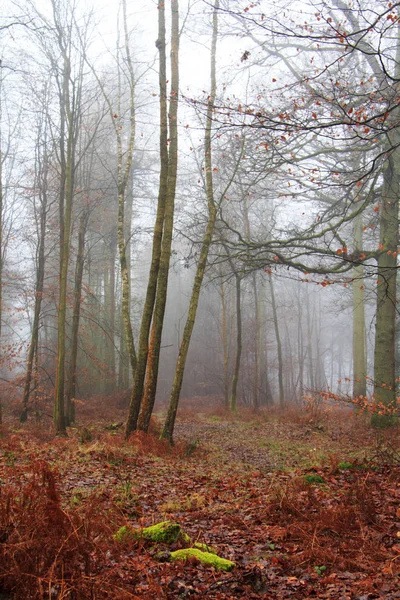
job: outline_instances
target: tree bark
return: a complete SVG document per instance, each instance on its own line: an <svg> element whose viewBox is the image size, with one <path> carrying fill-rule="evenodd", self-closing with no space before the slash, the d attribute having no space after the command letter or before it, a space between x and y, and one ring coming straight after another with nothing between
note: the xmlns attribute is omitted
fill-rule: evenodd
<svg viewBox="0 0 400 600"><path fill-rule="evenodd" d="M366 358L365 335L365 304L364 281L364 266L361 264L354 267L352 287L353 287L353 398L365 397L367 393L366 386ZM354 253L362 252L363 217L361 212L356 218L354 224Z"/></svg>
<svg viewBox="0 0 400 600"><path fill-rule="evenodd" d="M229 361L228 338L228 325L227 320L226 297L224 282L221 280L220 288L219 293L221 300L221 321L222 337L223 359L223 385L224 401L224 405L227 409L229 406Z"/></svg>
<svg viewBox="0 0 400 600"><path fill-rule="evenodd" d="M167 296L169 269L171 252L174 216L174 212L178 159L178 131L177 122L179 91L179 13L178 0L171 0L171 87L168 120L169 118L169 125L168 177L165 204L164 224L157 284L157 290L149 346L145 384L138 422L139 429L147 431L155 401L163 326ZM129 424L131 430L135 428L132 418Z"/></svg>
<svg viewBox="0 0 400 600"><path fill-rule="evenodd" d="M285 408L284 407L284 396L283 373L283 367L282 348L277 310L275 299L274 288L271 275L269 275L269 279L271 296L271 303L272 307L274 324L277 346L278 368L279 399L279 404L281 409Z"/></svg>
<svg viewBox="0 0 400 600"><path fill-rule="evenodd" d="M168 178L168 127L167 104L167 76L166 59L165 4L161 3L158 8L158 35L157 46L159 53L159 86L160 98L159 102L160 114L160 169L157 211L153 234L152 256L147 289L140 328L138 356L126 428L127 437L136 427L143 396L143 392L149 349L149 336L156 297L162 245ZM141 423L142 428L146 429L145 423Z"/></svg>
<svg viewBox="0 0 400 600"><path fill-rule="evenodd" d="M241 277L235 272L236 305L236 351L235 362L232 380L230 403L230 409L233 414L237 414L237 388L240 370L242 347L242 329L241 306Z"/></svg>
<svg viewBox="0 0 400 600"><path fill-rule="evenodd" d="M384 175L384 181L380 211L380 244L381 252L378 259L377 306L374 357L374 385L375 403L381 403L388 407L395 407L396 399L395 350L396 294L397 266L398 236L398 200L400 196L400 150L395 150L388 159Z"/></svg>
<svg viewBox="0 0 400 600"><path fill-rule="evenodd" d="M86 210L81 214L78 236L78 249L76 261L75 276L74 298L72 322L71 341L71 351L69 365L68 381L66 395L66 418L68 425L75 422L75 405L74 400L76 393L76 384L77 376L76 371L77 367L78 339L80 316L82 286L84 263L85 258L84 253L85 237L88 219L88 213Z"/></svg>
<svg viewBox="0 0 400 600"><path fill-rule="evenodd" d="M39 180L40 190L39 239L39 247L37 253L37 260L35 292L34 316L33 320L31 337L27 359L27 370L26 372L20 420L22 422L26 421L28 416L28 406L30 395L33 371L34 361L38 354L39 325L44 285L45 261L45 245L47 214L47 164L38 164L38 171L37 175ZM42 160L46 161L45 156Z"/></svg>
<svg viewBox="0 0 400 600"><path fill-rule="evenodd" d="M70 97L70 88L71 70L70 59L64 47L63 34L59 28L61 50L63 54L62 92L60 97L61 119L60 151L61 163L61 178L59 216L60 224L60 256L58 320L58 338L54 412L54 418L57 435L66 436L66 422L64 396L65 378L66 330L68 272L74 188L74 162L76 143L76 124L74 120L77 114L72 110L73 103ZM66 139L66 149L64 145Z"/></svg>
<svg viewBox="0 0 400 600"><path fill-rule="evenodd" d="M208 101L204 151L205 156L206 191L208 211L208 221L204 235L190 300L189 308L179 352L173 381L168 410L161 436L172 443L175 422L189 346L195 322L202 284L206 268L209 251L212 241L217 213L214 195L212 168L212 148L211 143L212 121L212 113L214 109L216 90L216 49L218 30L218 16L219 0L215 1L213 19L213 28L211 52L211 78L210 93Z"/></svg>

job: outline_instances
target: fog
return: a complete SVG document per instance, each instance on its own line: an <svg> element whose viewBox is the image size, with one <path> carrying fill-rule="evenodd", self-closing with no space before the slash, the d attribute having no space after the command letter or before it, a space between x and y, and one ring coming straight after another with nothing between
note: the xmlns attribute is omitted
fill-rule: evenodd
<svg viewBox="0 0 400 600"><path fill-rule="evenodd" d="M323 6L256 3L220 2L213 102L210 107L210 58L213 30L213 2L180 2L179 94L173 91L174 65L167 67L169 110L179 96L177 128L177 181L166 309L163 323L156 399L158 407L167 408L184 331L212 199L217 212L180 398L229 406L235 369L238 364L237 404L254 408L303 403L304 397L327 391L338 398L371 397L377 386L393 390L393 382L377 368L377 316L385 298L394 306L396 282L380 296L379 279L389 284L397 267L397 252L379 217L394 203L385 192L386 160L396 160L398 120L391 73L397 72L397 25L377 21L364 42L360 33L373 18L368 6L347 15L340 2L328 2ZM3 402L5 411L15 410L26 386L29 410L50 412L61 363L65 366L65 391L73 378L75 398L88 399L95 394L114 395L131 389L134 382L123 305L125 293L134 343L137 352L147 297L156 218L160 200L160 152L167 146L170 182L175 139L170 111L168 141L160 146L158 9L156 3L126 2L115 8L56 1L2 3L1 58L1 318ZM174 48L173 29L167 4L167 56ZM61 328L63 260L67 262L64 323ZM391 341L378 341L385 347L399 347L394 324ZM8 407L10 385L16 398ZM205 152L208 130L212 142ZM361 353L361 368L353 366ZM60 330L67 336L60 347Z"/></svg>

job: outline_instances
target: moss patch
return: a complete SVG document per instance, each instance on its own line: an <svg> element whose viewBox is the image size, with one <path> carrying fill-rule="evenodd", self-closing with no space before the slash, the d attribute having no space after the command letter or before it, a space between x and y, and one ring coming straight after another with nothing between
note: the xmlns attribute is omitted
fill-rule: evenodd
<svg viewBox="0 0 400 600"><path fill-rule="evenodd" d="M185 533L179 524L168 521L164 521L157 524L141 529L136 529L125 526L121 527L113 537L118 541L127 541L133 539L143 539L155 543L159 543L172 544L178 541L185 544L190 544L191 541L189 536Z"/></svg>
<svg viewBox="0 0 400 600"><path fill-rule="evenodd" d="M127 526L123 526L113 535L113 539L119 542L125 542L130 541L134 539L137 539L137 531Z"/></svg>
<svg viewBox="0 0 400 600"><path fill-rule="evenodd" d="M308 484L321 484L325 483L325 480L319 475L306 475L305 474L304 479Z"/></svg>
<svg viewBox="0 0 400 600"><path fill-rule="evenodd" d="M181 560L186 560L190 558L195 558L204 564L212 565L216 570L225 571L231 571L235 567L235 563L229 560L221 558L215 554L208 552L204 552L197 548L185 548L187 549L178 550L170 554L170 558L172 561Z"/></svg>
<svg viewBox="0 0 400 600"><path fill-rule="evenodd" d="M216 555L217 554L213 548L204 543L198 542L194 542L193 547L200 550L204 552L208 552L208 553Z"/></svg>

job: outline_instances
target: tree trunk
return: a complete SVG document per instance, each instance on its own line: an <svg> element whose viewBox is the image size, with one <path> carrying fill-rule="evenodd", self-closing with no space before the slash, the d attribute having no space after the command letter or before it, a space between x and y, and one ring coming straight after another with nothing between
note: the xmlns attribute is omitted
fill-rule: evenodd
<svg viewBox="0 0 400 600"><path fill-rule="evenodd" d="M241 277L235 272L236 292L236 331L237 335L236 346L236 353L234 369L232 381L230 404L230 409L233 414L237 414L237 388L239 376L242 350L242 329L241 306Z"/></svg>
<svg viewBox="0 0 400 600"><path fill-rule="evenodd" d="M208 221L204 235L192 290L188 313L178 357L173 381L168 410L161 437L172 443L173 433L188 351L196 317L201 288L206 268L209 251L213 236L217 213L214 195L212 168L212 148L211 144L212 122L212 113L214 109L216 90L216 49L218 30L218 16L219 0L215 1L213 19L213 28L211 54L211 83L207 111L207 118L205 132L205 159L206 191L208 211Z"/></svg>
<svg viewBox="0 0 400 600"><path fill-rule="evenodd" d="M398 200L400 196L400 153L397 148L388 158L384 176L384 180L380 210L380 246L382 250L378 258L377 307L374 358L374 385L375 403L381 403L387 407L395 407L396 399L395 348L396 294L398 235Z"/></svg>
<svg viewBox="0 0 400 600"><path fill-rule="evenodd" d="M2 291L3 283L2 277L3 271L3 204L3 156L1 146L1 109L0 112L0 337L1 335L3 311L3 304ZM2 399L0 394L0 424L2 424L3 416ZM2 73L0 73L0 83L1 84L2 77ZM1 66L1 60L0 63L0 71L2 71ZM2 93L1 86L0 86L0 94ZM1 97L0 100L1 103Z"/></svg>
<svg viewBox="0 0 400 600"><path fill-rule="evenodd" d="M269 278L271 297L271 303L272 307L274 324L277 346L278 370L279 396L279 404L281 409L285 408L284 407L284 397L283 374L283 369L282 348L280 335L278 318L273 283L271 274Z"/></svg>
<svg viewBox="0 0 400 600"><path fill-rule="evenodd" d="M43 177L41 182L40 201L39 247L37 255L37 261L35 292L34 318L33 320L31 337L27 360L27 370L25 380L22 404L22 412L20 418L21 423L27 420L28 414L28 406L30 395L33 371L34 360L38 353L39 329L39 325L43 292L45 264L45 242L47 214L47 194L46 183L47 167L43 164ZM40 170L42 165L38 165Z"/></svg>
<svg viewBox="0 0 400 600"><path fill-rule="evenodd" d="M159 187L157 211L153 234L152 256L147 289L140 328L138 356L126 429L127 436L135 429L142 401L144 384L149 350L149 336L156 297L162 245L168 178L168 132L166 46L165 17L165 4L161 3L158 8L158 35L157 46L159 53L159 80L160 102L160 166ZM142 427L146 429L144 422Z"/></svg>
<svg viewBox="0 0 400 600"><path fill-rule="evenodd" d="M88 219L88 212L84 211L81 215L78 236L78 249L76 261L75 276L74 298L72 322L71 341L71 352L69 364L68 384L66 394L66 418L68 425L75 422L75 405L74 400L76 393L76 376L78 345L78 338L80 315L82 286L84 262L84 253L85 237Z"/></svg>
<svg viewBox="0 0 400 600"><path fill-rule="evenodd" d="M60 141L61 171L60 202L59 214L60 222L60 261L59 284L58 327L58 337L57 360L55 391L54 418L57 435L66 436L66 423L64 397L65 375L66 331L67 297L68 269L70 250L70 243L74 186L74 157L76 140L75 133L74 115L71 108L70 92L69 88L71 73L70 60L64 51L63 80L63 85L61 101L61 109L62 117ZM65 141L64 134L66 138L66 154L64 146Z"/></svg>
<svg viewBox="0 0 400 600"><path fill-rule="evenodd" d="M367 393L366 386L366 358L365 335L365 305L364 282L364 266L361 264L354 267L352 287L353 289L353 398L365 397ZM362 243L363 223L362 212L356 218L354 224L354 252L358 253L362 251Z"/></svg>
<svg viewBox="0 0 400 600"><path fill-rule="evenodd" d="M227 320L226 297L224 282L221 279L221 283L219 292L221 300L221 321L222 337L223 359L223 381L224 403L225 408L229 408L229 361L228 338L228 325Z"/></svg>
<svg viewBox="0 0 400 600"><path fill-rule="evenodd" d="M253 407L255 411L259 411L260 401L259 397L260 389L260 371L262 347L262 336L263 330L260 319L259 302L259 297L257 285L257 277L255 271L252 275L252 283L254 298L255 335L254 342L255 361L254 374L253 399Z"/></svg>
<svg viewBox="0 0 400 600"><path fill-rule="evenodd" d="M165 204L164 228L162 240L160 262L158 274L156 297L150 338L145 385L138 423L141 430L147 430L155 401L163 326L167 296L169 269L171 252L173 228L178 159L178 125L177 120L179 93L179 16L178 0L171 0L171 85L169 115L169 132L168 175ZM132 418L129 422L129 427L131 431L136 427ZM127 434L129 434L127 425Z"/></svg>

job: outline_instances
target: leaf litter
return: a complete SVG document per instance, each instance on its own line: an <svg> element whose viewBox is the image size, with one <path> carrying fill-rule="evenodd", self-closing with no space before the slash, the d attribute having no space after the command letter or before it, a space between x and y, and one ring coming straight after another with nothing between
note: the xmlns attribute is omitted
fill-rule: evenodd
<svg viewBox="0 0 400 600"><path fill-rule="evenodd" d="M91 428L92 441L79 443L79 427L66 439L52 439L35 427L14 431L11 425L3 430L0 449L0 591L4 598L204 598L225 600L232 598L320 598L365 600L375 598L400 599L400 466L395 463L379 464L368 459L376 454L376 433L363 422L339 411L327 416L321 426L298 416L275 413L255 415L245 411L233 420L228 414L196 413L188 408L180 413L175 434L176 444L172 449L154 435L136 434L126 443L121 430L108 431L106 421ZM187 562L163 562L157 559L157 553L180 548L164 548L141 540L117 545L112 536L121 526L145 527L167 519L179 523L191 539L216 549L218 555L237 564L231 573L221 573L190 558ZM20 553L21 546L38 553L37 561L30 561ZM45 541L49 548L46 555L41 549ZM31 511L36 515L34 529ZM57 528L57 535L48 528Z"/></svg>

